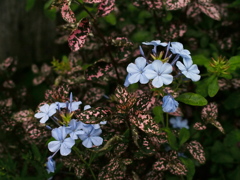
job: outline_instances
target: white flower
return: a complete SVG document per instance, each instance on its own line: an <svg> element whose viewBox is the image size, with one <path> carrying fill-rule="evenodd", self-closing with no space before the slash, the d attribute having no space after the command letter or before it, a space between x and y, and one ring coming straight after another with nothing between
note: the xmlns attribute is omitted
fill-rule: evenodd
<svg viewBox="0 0 240 180"><path fill-rule="evenodd" d="M172 72L172 68L171 64L167 63L163 63L162 61L158 60L154 60L153 62L146 67L146 72L145 70L144 74L149 80L152 79L153 79L152 84L154 87L158 88L162 86L163 86L163 84L167 85L171 84L173 80L173 76L168 73L170 73Z"/></svg>
<svg viewBox="0 0 240 180"><path fill-rule="evenodd" d="M182 57L184 58L185 57L191 58L189 50L185 49L183 49L183 45L181 43L177 42L171 42L171 44L170 51L174 54L178 54Z"/></svg>
<svg viewBox="0 0 240 180"><path fill-rule="evenodd" d="M70 154L72 146L76 143L75 142L72 138L66 138L67 134L68 134L67 131L68 131L66 127L62 126L61 127L53 129L52 132L52 136L58 141L52 141L48 144L48 148L51 152L55 152L59 150L60 148L60 154L63 156L68 156L66 155Z"/></svg>
<svg viewBox="0 0 240 180"><path fill-rule="evenodd" d="M147 68L146 65L147 63L145 58L143 57L139 57L135 59L135 65L134 63L130 63L127 67L127 71L130 75L130 77L128 77L128 80L130 84L136 83L136 82L140 81L141 84L146 84L150 81L149 80L144 74L144 72Z"/></svg>
<svg viewBox="0 0 240 180"><path fill-rule="evenodd" d="M188 120L187 119L183 120L182 121L182 117L178 116L176 117L174 117L170 118L170 123L172 124L173 128L181 128L179 129L184 128L189 129L188 122Z"/></svg>
<svg viewBox="0 0 240 180"><path fill-rule="evenodd" d="M198 81L200 79L200 75L197 75L201 72L198 69L197 65L195 63L194 65L192 59L184 58L183 59L183 63L185 64L182 64L179 60L176 64L177 67L181 70L182 74L186 75L185 76L193 81Z"/></svg>
<svg viewBox="0 0 240 180"><path fill-rule="evenodd" d="M44 105L40 107L40 112L35 114L34 117L39 118L41 118L40 123L45 123L49 118L50 117L54 114L56 113L56 109L57 107L55 103L53 104L50 105L50 106L47 104Z"/></svg>

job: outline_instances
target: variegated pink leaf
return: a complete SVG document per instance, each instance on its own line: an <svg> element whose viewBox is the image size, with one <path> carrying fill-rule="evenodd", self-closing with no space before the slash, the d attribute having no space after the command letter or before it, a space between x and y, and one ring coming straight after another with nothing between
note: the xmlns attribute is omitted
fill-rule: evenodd
<svg viewBox="0 0 240 180"><path fill-rule="evenodd" d="M155 122L152 116L146 113L139 111L137 112L133 115L132 113L129 118L131 123L133 124L146 133L160 135L160 128L158 124L156 123Z"/></svg>
<svg viewBox="0 0 240 180"><path fill-rule="evenodd" d="M88 90L85 95L84 94L83 100L85 103L86 104L94 104L94 103L102 98L104 94L104 89L95 87L93 87L89 89Z"/></svg>
<svg viewBox="0 0 240 180"><path fill-rule="evenodd" d="M101 17L108 15L114 8L115 2L115 0L105 0L100 3L102 4L99 4L98 9L97 15Z"/></svg>
<svg viewBox="0 0 240 180"><path fill-rule="evenodd" d="M70 3L65 0L62 6L61 7L61 14L63 19L69 23L75 23L76 21L76 20L75 16L73 12L70 8Z"/></svg>
<svg viewBox="0 0 240 180"><path fill-rule="evenodd" d="M109 163L109 164L101 168L101 171L98 176L98 179L102 179L106 180L117 179L121 180L122 179L126 179L125 176L126 167L125 166L122 162L122 159L118 158L112 158Z"/></svg>
<svg viewBox="0 0 240 180"><path fill-rule="evenodd" d="M148 172L146 175L145 179L148 180L163 180L164 179L164 175L163 172L159 172L155 170L151 170L153 171Z"/></svg>
<svg viewBox="0 0 240 180"><path fill-rule="evenodd" d="M88 35L90 32L90 24L88 19L87 18L83 18L80 22L77 28L77 29L74 30L70 35L68 39L68 43L70 48L71 48L72 51L78 51L84 44Z"/></svg>
<svg viewBox="0 0 240 180"><path fill-rule="evenodd" d="M180 9L186 7L189 2L190 4L190 0L177 0L179 1L173 0L166 0L165 5L167 10L175 10Z"/></svg>
<svg viewBox="0 0 240 180"><path fill-rule="evenodd" d="M167 160L165 158L161 158L153 164L153 169L157 171L164 171L168 170L167 164Z"/></svg>
<svg viewBox="0 0 240 180"><path fill-rule="evenodd" d="M179 159L175 159L174 161L170 162L168 162L167 166L169 171L173 174L176 175L180 176L181 175L185 175L187 174L187 170L185 166Z"/></svg>
<svg viewBox="0 0 240 180"><path fill-rule="evenodd" d="M217 119L218 113L218 111L217 104L213 102L211 102L202 109L201 116L202 120L203 120L207 123L208 123Z"/></svg>
<svg viewBox="0 0 240 180"><path fill-rule="evenodd" d="M204 13L211 18L219 21L220 20L221 20L220 12L219 11L216 6L217 5L215 5L211 3L205 3L204 5L200 4L199 3L199 7L203 13Z"/></svg>
<svg viewBox="0 0 240 180"><path fill-rule="evenodd" d="M215 126L215 127L219 129L219 131L223 133L224 135L225 133L225 132L221 124L219 123L221 122L215 121L211 121L210 123Z"/></svg>
<svg viewBox="0 0 240 180"><path fill-rule="evenodd" d="M191 141L187 146L186 148L187 148L195 160L197 160L200 164L204 164L206 160L204 151L202 146L199 142L195 141Z"/></svg>
<svg viewBox="0 0 240 180"><path fill-rule="evenodd" d="M200 122L198 122L194 124L193 128L197 130L205 130L206 128L206 126Z"/></svg>
<svg viewBox="0 0 240 180"><path fill-rule="evenodd" d="M106 121L108 120L111 113L111 112L108 108L104 108L99 107L95 108L92 108L84 111L78 114L76 114L77 119L83 122L83 123L90 124L96 124L100 122L101 121Z"/></svg>
<svg viewBox="0 0 240 180"><path fill-rule="evenodd" d="M100 3L104 0L82 0L86 3Z"/></svg>

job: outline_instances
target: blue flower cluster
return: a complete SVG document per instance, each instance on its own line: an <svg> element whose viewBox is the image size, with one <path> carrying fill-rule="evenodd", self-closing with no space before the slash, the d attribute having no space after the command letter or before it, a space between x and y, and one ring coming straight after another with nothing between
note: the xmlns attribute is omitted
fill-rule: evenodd
<svg viewBox="0 0 240 180"><path fill-rule="evenodd" d="M63 102L57 102L50 105L45 104L40 107L40 112L36 113L34 117L39 118L41 123L46 123L50 118L60 127L52 129L52 128L48 126L51 130L52 136L55 140L48 143L48 147L49 151L55 153L49 157L47 163L46 162L48 172L54 172L55 168L55 161L52 159L59 150L62 156L66 156L71 153L71 149L75 144L75 139L82 139L82 145L87 148L91 148L95 146L99 146L103 143L103 139L100 135L102 131L99 124L106 124L106 121L103 121L98 124L86 124L76 119L72 119L67 123L69 124L64 123L64 119L63 117L63 121L59 120L55 115L57 112L60 116L64 117L63 113L63 109L67 110L66 118L68 116L71 118L73 114L73 112L79 109L79 105L83 103L81 101L73 102L72 97L72 92L70 95L70 101L62 103ZM90 104L84 107L84 110L91 108ZM64 124L61 127L60 124Z"/></svg>
<svg viewBox="0 0 240 180"><path fill-rule="evenodd" d="M143 42L144 45L149 45L153 46L151 57L153 58L153 61L147 60L147 59L141 46L140 47L140 52L142 56L135 59L135 63L131 63L127 66L127 70L128 74L125 81L124 86L127 87L132 84L139 82L142 84L146 84L151 81L152 85L156 88L164 87L162 86L166 85L170 85L173 81L174 78L171 72L176 71L177 76L175 78L180 78L180 75L184 75L185 77L194 81L199 81L200 79L199 70L196 64L193 64L192 57L191 59L190 52L186 49L184 49L182 44L178 42L171 42L167 43L163 42L163 43L159 40L148 42ZM163 111L168 113L175 112L178 106L178 102L170 95L168 95L163 97ZM166 47L166 51L158 54L157 49L158 46ZM177 68L174 68L175 64Z"/></svg>

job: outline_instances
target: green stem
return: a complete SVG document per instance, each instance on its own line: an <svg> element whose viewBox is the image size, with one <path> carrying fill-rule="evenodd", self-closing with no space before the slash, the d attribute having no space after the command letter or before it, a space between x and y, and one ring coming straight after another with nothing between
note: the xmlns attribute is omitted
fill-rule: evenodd
<svg viewBox="0 0 240 180"><path fill-rule="evenodd" d="M168 124L169 118L169 116L167 112L166 114L166 125L167 129L169 125L168 126L169 122Z"/></svg>
<svg viewBox="0 0 240 180"><path fill-rule="evenodd" d="M82 162L87 166L90 171L92 175L94 180L98 180L97 179L93 171L92 170L91 165L84 160L81 155L78 148L74 146L72 149L74 150Z"/></svg>

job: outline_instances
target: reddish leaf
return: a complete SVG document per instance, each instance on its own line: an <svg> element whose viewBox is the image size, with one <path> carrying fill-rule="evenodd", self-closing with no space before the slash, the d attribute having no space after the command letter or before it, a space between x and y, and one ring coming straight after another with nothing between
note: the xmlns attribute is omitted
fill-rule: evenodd
<svg viewBox="0 0 240 180"><path fill-rule="evenodd" d="M224 134L225 134L224 130L221 124L219 123L221 122L215 121L211 121L210 123L215 126L215 127L219 129L219 131L220 131Z"/></svg>
<svg viewBox="0 0 240 180"><path fill-rule="evenodd" d="M160 128L158 124L156 124L152 116L143 112L140 111L136 112L133 116L132 113L129 117L131 123L132 123L140 129L146 133L154 134L159 135L160 135Z"/></svg>
<svg viewBox="0 0 240 180"><path fill-rule="evenodd" d="M158 172L158 171L153 170L148 173L146 175L145 179L148 180L163 180L164 178L163 179L164 175L162 172Z"/></svg>
<svg viewBox="0 0 240 180"><path fill-rule="evenodd" d="M203 124L199 122L198 122L194 124L193 128L197 130L205 130L206 128L207 127Z"/></svg>
<svg viewBox="0 0 240 180"><path fill-rule="evenodd" d="M75 23L76 21L76 19L73 12L70 8L70 2L67 2L67 0L65 0L62 6L61 5L61 10L62 18L69 23Z"/></svg>
<svg viewBox="0 0 240 180"><path fill-rule="evenodd" d="M82 0L86 3L98 3L102 2L102 0Z"/></svg>
<svg viewBox="0 0 240 180"><path fill-rule="evenodd" d="M90 32L90 27L89 20L87 18L83 18L80 22L77 28L77 29L74 30L70 35L68 39L69 47L70 47L72 51L78 51L84 44L88 35Z"/></svg>
<svg viewBox="0 0 240 180"><path fill-rule="evenodd" d="M175 10L180 9L186 7L189 2L190 4L190 0L177 0L179 1L173 0L167 0L165 3L165 5L168 11L169 10Z"/></svg>
<svg viewBox="0 0 240 180"><path fill-rule="evenodd" d="M221 20L220 12L219 11L216 6L217 5L215 5L211 3L207 3L203 4L199 4L199 7L203 13L204 13L211 18L217 20Z"/></svg>
<svg viewBox="0 0 240 180"><path fill-rule="evenodd" d="M123 164L121 159L119 158L112 158L109 163L109 164L101 168L101 171L98 176L98 179L110 180L115 179L125 179L125 171L126 169L124 164Z"/></svg>
<svg viewBox="0 0 240 180"><path fill-rule="evenodd" d="M166 171L168 169L167 166L167 162L165 158L161 158L153 164L153 169L157 171Z"/></svg>
<svg viewBox="0 0 240 180"><path fill-rule="evenodd" d="M78 114L76 114L76 117L81 121L84 123L89 124L96 124L100 122L101 121L108 120L109 118L109 114L110 116L111 112L108 108L104 108L98 107L96 108L92 108L84 111Z"/></svg>
<svg viewBox="0 0 240 180"><path fill-rule="evenodd" d="M102 1L100 5L98 7L98 13L97 11L98 16L105 16L109 14L114 8L115 2L115 0L106 0Z"/></svg>
<svg viewBox="0 0 240 180"><path fill-rule="evenodd" d="M102 98L104 94L104 89L100 88L96 88L95 87L88 89L88 90L83 98L83 100L85 103L86 104L94 104L94 103Z"/></svg>
<svg viewBox="0 0 240 180"><path fill-rule="evenodd" d="M187 148L192 155L194 159L195 159L201 164L205 163L206 160L204 151L202 146L199 142L195 141L191 141L187 146L186 148Z"/></svg>
<svg viewBox="0 0 240 180"><path fill-rule="evenodd" d="M169 170L172 174L180 176L181 175L185 175L187 174L187 170L185 166L179 159L175 159L174 161L170 162L169 161L167 165Z"/></svg>
<svg viewBox="0 0 240 180"><path fill-rule="evenodd" d="M212 102L213 103L210 103L207 105L202 109L201 116L202 120L203 120L207 123L208 123L217 119L218 113L218 111L217 104Z"/></svg>

